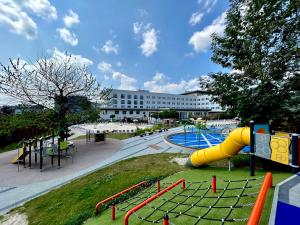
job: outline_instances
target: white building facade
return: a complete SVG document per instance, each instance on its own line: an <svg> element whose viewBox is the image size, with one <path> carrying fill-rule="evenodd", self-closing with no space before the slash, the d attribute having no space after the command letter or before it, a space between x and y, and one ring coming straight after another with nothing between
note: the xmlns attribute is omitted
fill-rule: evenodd
<svg viewBox="0 0 300 225"><path fill-rule="evenodd" d="M111 92L109 97L110 101L105 105L101 106L102 111L100 117L104 120L110 120L113 116L115 120L134 119L148 121L153 113L167 109L175 109L179 114L179 118L186 119L193 115L202 116L206 116L210 113L220 113L224 111L219 104L212 102L210 95L203 91L195 91L182 94L178 94L156 93L143 90L134 91L113 89Z"/></svg>

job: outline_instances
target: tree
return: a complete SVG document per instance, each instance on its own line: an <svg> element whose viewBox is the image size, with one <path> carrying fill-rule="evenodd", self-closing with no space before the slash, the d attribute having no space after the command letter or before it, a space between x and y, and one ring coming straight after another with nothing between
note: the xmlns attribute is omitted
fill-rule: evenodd
<svg viewBox="0 0 300 225"><path fill-rule="evenodd" d="M269 122L271 119L276 127L287 122L283 119L296 118L297 110L288 110L295 100L296 91L300 89L300 53L299 49L300 45L300 2L296 0L277 0L263 1L231 0L230 7L227 13L227 21L225 30L223 36L213 35L212 46L212 61L219 64L231 72L210 73L211 80L207 82L201 80L202 88L206 88L213 95L217 97L213 98L223 106L227 107L229 112L234 116L239 116L244 124L253 119L257 122ZM300 123L289 123L293 130L299 130Z"/></svg>
<svg viewBox="0 0 300 225"><path fill-rule="evenodd" d="M71 109L71 105L68 103L72 96L81 96L85 97L94 104L106 101L109 93L111 89L102 88L86 66L79 63L74 56L67 54L58 58L49 57L35 60L35 63L31 64L19 59L15 60L9 59L10 65L6 66L0 62L0 93L13 97L22 103L26 104L39 106L45 109L52 111L54 120L60 128L65 128L68 124L68 114Z"/></svg>

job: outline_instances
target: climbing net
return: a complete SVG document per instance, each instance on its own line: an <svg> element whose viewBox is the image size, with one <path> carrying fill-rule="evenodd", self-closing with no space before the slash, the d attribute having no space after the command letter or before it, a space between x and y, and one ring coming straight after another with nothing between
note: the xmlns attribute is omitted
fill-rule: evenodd
<svg viewBox="0 0 300 225"><path fill-rule="evenodd" d="M187 182L185 189L179 189L179 186L166 193L133 214L139 219L144 222L161 224L163 217L167 214L170 220L170 224L188 224L202 224L222 224L246 223L253 205L259 192L264 177L260 177L256 178L241 180L223 180L218 181L218 187L215 194L212 191L212 187L208 181L191 182ZM156 184L145 189L134 196L116 205L118 211L128 212L131 209L157 193L157 189ZM161 183L161 190L172 184L173 183Z"/></svg>

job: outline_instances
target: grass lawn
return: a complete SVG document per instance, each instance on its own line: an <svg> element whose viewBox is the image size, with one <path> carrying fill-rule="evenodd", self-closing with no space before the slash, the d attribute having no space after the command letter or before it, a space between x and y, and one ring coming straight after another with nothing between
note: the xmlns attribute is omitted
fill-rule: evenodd
<svg viewBox="0 0 300 225"><path fill-rule="evenodd" d="M93 173L70 183L58 189L52 191L42 196L28 202L21 208L18 210L27 214L30 225L52 225L50 224L61 225L66 224L70 225L80 224L88 218L94 215L94 207L99 200L104 199L128 187L145 180L145 179L151 181L168 176L177 172L184 170L185 168L169 162L173 158L179 154L161 154L159 155L150 155L126 160Z"/></svg>
<svg viewBox="0 0 300 225"><path fill-rule="evenodd" d="M0 153L1 153L17 149L18 147L18 143L13 143L8 145L7 145L2 148L0 148Z"/></svg>
<svg viewBox="0 0 300 225"><path fill-rule="evenodd" d="M158 154L156 155L150 155L129 159L103 169L81 178L28 202L17 210L26 213L29 221L29 225L49 225L53 224L58 225L77 225L82 224L85 220L87 225L98 224L122 224L124 212L117 211L117 220L112 223L110 219L110 210L105 210L98 216L94 216L94 208L96 203L128 187L145 180L152 181L165 178L163 181L174 181L180 178L185 178L188 182L195 181L211 180L211 175L216 175L218 180L218 188L225 184L221 179L242 179L249 176L249 169L234 169L229 173L226 168L207 167L196 169L183 167L169 161L173 158L182 155L178 154ZM267 224L270 209L272 201L272 192L268 197L261 224ZM290 176L290 173L274 172L274 176L273 180L274 184ZM235 217L248 217L252 207L246 207L245 210L240 210L240 214ZM176 225L190 224L190 221L183 217L179 217L179 220L173 221ZM129 224L146 224L132 216L132 217ZM161 204L163 199L168 197L173 192L169 192L164 198L159 198L155 204ZM256 175L261 176L265 174L265 171L257 171ZM146 213L152 210L149 206L141 213ZM173 190L179 192L179 186ZM218 215L223 209L214 213ZM254 202L256 198L252 198L250 202Z"/></svg>
<svg viewBox="0 0 300 225"><path fill-rule="evenodd" d="M134 137L134 134L130 133L107 133L106 136L108 138L116 139L121 140L129 138ZM78 140L85 139L86 137L86 135L81 135L77 137L71 140Z"/></svg>

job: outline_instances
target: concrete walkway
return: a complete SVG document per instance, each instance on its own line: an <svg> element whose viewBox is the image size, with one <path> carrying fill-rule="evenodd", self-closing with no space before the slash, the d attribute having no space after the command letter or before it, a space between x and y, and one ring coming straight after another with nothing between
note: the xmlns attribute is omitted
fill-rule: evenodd
<svg viewBox="0 0 300 225"><path fill-rule="evenodd" d="M12 186L8 186L2 185L2 179L0 182L0 214L3 214L13 208L27 201L45 193L49 191L59 187L73 180L107 166L128 158L143 155L152 154L168 152L181 152L190 153L182 149L172 147L164 142L164 136L171 133L177 132L181 130L181 128L175 128L168 130L170 131L143 137L135 137L128 139L122 141L123 147L119 148L119 150L115 152L111 156L97 160L94 164L87 167L81 167L83 169L75 170L71 173L64 174L58 178L24 185ZM16 175L17 173L17 167L16 169ZM63 170L64 168L60 169Z"/></svg>

